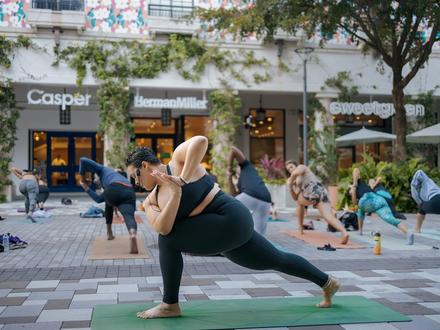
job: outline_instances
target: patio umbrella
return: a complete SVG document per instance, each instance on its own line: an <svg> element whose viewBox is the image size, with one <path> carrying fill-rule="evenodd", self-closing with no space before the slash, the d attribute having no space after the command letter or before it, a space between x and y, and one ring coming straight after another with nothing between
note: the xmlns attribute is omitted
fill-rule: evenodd
<svg viewBox="0 0 440 330"><path fill-rule="evenodd" d="M364 127L359 130L336 138L336 145L339 147L351 146L359 144L363 144L363 149L365 152L365 144L392 141L396 139L396 135L367 129Z"/></svg>
<svg viewBox="0 0 440 330"><path fill-rule="evenodd" d="M411 134L407 135L407 142L410 143L436 144L440 144L440 123L435 125L422 129Z"/></svg>

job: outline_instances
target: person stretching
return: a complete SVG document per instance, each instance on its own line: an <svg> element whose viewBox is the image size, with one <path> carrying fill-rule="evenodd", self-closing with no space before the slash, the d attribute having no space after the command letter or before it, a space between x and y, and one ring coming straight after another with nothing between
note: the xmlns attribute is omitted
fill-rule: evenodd
<svg viewBox="0 0 440 330"><path fill-rule="evenodd" d="M136 200L136 196L133 188L129 181L123 176L111 168L101 165L90 159L83 157L80 160L80 167L79 172L81 176L80 184L87 193L95 202L100 203L105 201L105 214L107 229L107 236L109 241L115 238L112 231L113 207L117 207L123 217L129 233L130 239L130 254L137 254L138 250L136 237L137 231L137 225L135 220ZM90 188L85 177L86 172L98 175L104 192L99 195Z"/></svg>
<svg viewBox="0 0 440 330"><path fill-rule="evenodd" d="M415 232L419 233L421 232L421 228L427 214L440 214L440 188L425 172L421 170L417 170L414 175L411 184L411 193L412 197L418 206L418 211L416 215L416 223Z"/></svg>
<svg viewBox="0 0 440 330"><path fill-rule="evenodd" d="M414 234L407 229L399 220L395 218L387 202L384 198L373 191L360 177L360 172L358 168L354 168L352 173L353 183L350 188L353 205L358 205L357 217L358 217L359 232L361 236L363 232L363 225L365 214L371 213L375 213L384 221L396 227L406 235L408 245L413 245L414 241Z"/></svg>
<svg viewBox="0 0 440 330"><path fill-rule="evenodd" d="M263 181L250 161L246 159L243 153L236 147L233 146L229 157L229 164L227 173L228 177L229 192L233 196L248 208L252 215L255 231L262 235L266 233L268 218L271 210L272 202L270 193ZM237 160L241 170L237 173L238 179L235 187L234 180L234 176L236 179L236 174L233 168L234 160Z"/></svg>
<svg viewBox="0 0 440 330"><path fill-rule="evenodd" d="M32 220L30 221L36 224L36 221L33 217L33 212L35 211L37 204L37 198L39 191L38 182L36 176L36 172L32 170L28 170L24 169L22 170L15 167L11 167L10 171L17 177L21 180L19 186L19 190L21 194L25 197L25 205L26 219Z"/></svg>
<svg viewBox="0 0 440 330"><path fill-rule="evenodd" d="M266 239L254 230L252 216L247 208L233 197L221 191L201 165L208 146L208 139L203 136L195 136L179 145L175 150L168 165L162 164L150 148L139 148L130 154L127 161L129 175L134 176L137 183L151 192L143 202L149 224L158 234L159 258L164 287L162 303L150 309L137 313L139 318L177 317L181 315L178 299L183 266L182 252L195 254L210 255L221 253L233 262L248 268L260 270L275 270L306 279L313 282L323 289L324 300L316 306L323 308L331 306L331 299L340 286L338 281L326 274L298 255L278 250Z"/></svg>
<svg viewBox="0 0 440 330"><path fill-rule="evenodd" d="M296 161L288 160L285 164L287 170L290 174L290 176L287 180L287 185L292 197L297 203L296 211L297 210L298 229L301 234L304 234L303 226L305 213L305 206L313 205L316 209L317 208L320 214L325 220L329 224L342 234L341 244L347 244L350 236L340 221L334 216L326 188L322 184L307 166L303 165L298 165Z"/></svg>
<svg viewBox="0 0 440 330"><path fill-rule="evenodd" d="M374 179L370 179L368 184L373 191L377 194L383 197L386 201L392 212L394 217L398 219L405 220L406 220L406 216L403 214L398 212L396 209L393 198L390 192L388 192L382 183L382 178L379 176Z"/></svg>

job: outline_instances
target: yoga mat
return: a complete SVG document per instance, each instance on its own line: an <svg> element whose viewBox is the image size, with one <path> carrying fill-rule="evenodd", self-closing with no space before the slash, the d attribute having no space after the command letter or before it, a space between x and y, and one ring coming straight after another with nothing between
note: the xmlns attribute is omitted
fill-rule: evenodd
<svg viewBox="0 0 440 330"><path fill-rule="evenodd" d="M113 218L112 222L115 224L125 224L123 217L119 215L120 216L113 216ZM142 224L143 222L142 218L138 215L135 215L135 220L137 224Z"/></svg>
<svg viewBox="0 0 440 330"><path fill-rule="evenodd" d="M399 251L401 250L405 251L422 250L431 250L433 246L428 246L418 243L417 242L417 234L415 237L415 241L414 245L406 245L406 239L402 233L401 238L396 238L385 236L382 233L381 247L387 249L395 251ZM374 240L372 236L368 234L360 235L357 233L351 236L354 240L359 241L359 240L368 244L371 246L374 246Z"/></svg>
<svg viewBox="0 0 440 330"><path fill-rule="evenodd" d="M115 236L115 240L107 240L107 237L96 237L92 245L91 251L88 260L98 260L121 259L146 259L150 258L146 251L143 235L137 235L137 239L139 254L129 254L129 235L123 236Z"/></svg>
<svg viewBox="0 0 440 330"><path fill-rule="evenodd" d="M439 240L440 240L440 231L439 231L435 229L422 229L422 233L415 233L416 237L419 236L430 239Z"/></svg>
<svg viewBox="0 0 440 330"><path fill-rule="evenodd" d="M286 230L281 232L297 239L302 240L307 243L313 245L317 247L321 247L325 245L330 243L332 247L339 249L360 249L366 247L352 242L351 240L352 234L347 245L340 244L340 234L332 235L328 233L322 232L316 230L312 231L308 230L305 230L303 236L298 232L300 231Z"/></svg>
<svg viewBox="0 0 440 330"><path fill-rule="evenodd" d="M99 305L94 308L91 325L91 330L136 330L153 329L157 330L184 329L198 330L217 329L230 329L268 327L309 326L383 322L397 322L410 321L410 318L392 310L377 302L358 296L335 297L335 303L332 308L324 309L319 309L314 305L321 300L317 297L233 300L210 300L183 302L181 306L183 313L183 317L144 320L136 317L136 313L151 307L156 304L137 304Z"/></svg>
<svg viewBox="0 0 440 330"><path fill-rule="evenodd" d="M51 206L47 206L47 208L45 205L44 209L45 211L52 210L58 208L58 207ZM25 213L25 208L19 208L18 207L17 212L21 213Z"/></svg>
<svg viewBox="0 0 440 330"><path fill-rule="evenodd" d="M268 222L287 222L290 220L282 219L272 219L272 217L269 217L268 220Z"/></svg>

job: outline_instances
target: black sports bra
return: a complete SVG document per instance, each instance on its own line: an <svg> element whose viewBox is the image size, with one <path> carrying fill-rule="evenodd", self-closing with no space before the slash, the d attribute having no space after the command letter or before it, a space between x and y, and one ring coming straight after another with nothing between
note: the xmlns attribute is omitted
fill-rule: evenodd
<svg viewBox="0 0 440 330"><path fill-rule="evenodd" d="M212 189L214 186L214 179L210 175L206 174L197 180L189 183L182 186L182 192L179 207L176 216L176 221L188 218L189 214L202 202ZM158 200L158 194L160 186L156 186L156 203ZM166 166L168 175L172 175L169 165Z"/></svg>

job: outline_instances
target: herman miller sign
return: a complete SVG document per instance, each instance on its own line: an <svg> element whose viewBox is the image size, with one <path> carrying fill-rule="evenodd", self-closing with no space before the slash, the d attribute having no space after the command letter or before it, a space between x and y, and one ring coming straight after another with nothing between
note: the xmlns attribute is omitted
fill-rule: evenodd
<svg viewBox="0 0 440 330"><path fill-rule="evenodd" d="M177 97L174 99L164 98L145 98L142 96L137 95L134 99L134 108L158 108L181 109L197 109L204 110L208 109L208 100L201 100L194 97Z"/></svg>
<svg viewBox="0 0 440 330"><path fill-rule="evenodd" d="M330 105L330 113L334 115L374 115L378 116L382 119L387 119L395 114L395 109L393 103L380 103L375 101L370 103L350 102L332 102ZM405 104L406 116L425 116L425 107L421 104Z"/></svg>

